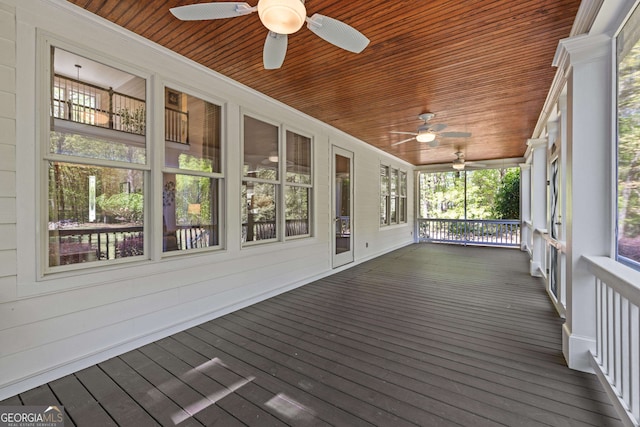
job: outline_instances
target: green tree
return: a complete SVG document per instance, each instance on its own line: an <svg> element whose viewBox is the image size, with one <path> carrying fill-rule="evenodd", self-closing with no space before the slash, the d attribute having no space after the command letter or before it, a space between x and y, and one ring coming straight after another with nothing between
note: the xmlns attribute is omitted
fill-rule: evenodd
<svg viewBox="0 0 640 427"><path fill-rule="evenodd" d="M138 193L119 193L108 196L104 193L96 198L96 203L100 208L104 214L109 215L126 222L135 223L140 223L143 219L143 195Z"/></svg>
<svg viewBox="0 0 640 427"><path fill-rule="evenodd" d="M520 174L518 170L514 168L509 170L505 173L497 190L495 200L492 211L494 218L501 219L520 219Z"/></svg>

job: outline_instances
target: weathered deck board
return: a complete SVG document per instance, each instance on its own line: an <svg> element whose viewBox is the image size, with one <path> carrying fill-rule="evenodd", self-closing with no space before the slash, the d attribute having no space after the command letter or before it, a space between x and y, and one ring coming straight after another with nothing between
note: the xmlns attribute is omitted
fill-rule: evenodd
<svg viewBox="0 0 640 427"><path fill-rule="evenodd" d="M22 394L0 404L45 404L47 399L64 405L71 422L80 425L127 425L314 426L410 426L621 426L620 422L595 376L567 369L561 350L561 322L551 306L541 280L528 276L526 255L516 250L423 244L410 246L172 336Z"/></svg>

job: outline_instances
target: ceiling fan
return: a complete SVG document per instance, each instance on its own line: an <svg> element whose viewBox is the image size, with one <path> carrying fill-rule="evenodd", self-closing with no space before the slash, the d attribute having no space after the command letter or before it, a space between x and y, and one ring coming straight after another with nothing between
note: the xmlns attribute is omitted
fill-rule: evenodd
<svg viewBox="0 0 640 427"><path fill-rule="evenodd" d="M438 143L437 137L451 137L449 138L458 137L460 138L465 137L470 137L472 133L466 132L440 132L448 126L445 124L431 124L427 123L436 115L432 113L423 113L418 116L419 119L424 121L424 123L418 127L417 132L412 132L392 131L389 133L408 135L413 135L413 137L396 142L390 145L394 146L414 140L427 143L432 147L436 147Z"/></svg>
<svg viewBox="0 0 640 427"><path fill-rule="evenodd" d="M471 165L479 167L481 167L485 166L484 164L475 162L469 162L465 161L464 157L464 153L460 151L458 151L454 153L456 155L456 159L452 161L452 168L459 171L464 170L467 165L471 166Z"/></svg>
<svg viewBox="0 0 640 427"><path fill-rule="evenodd" d="M310 17L306 17L306 9L304 5L304 0L258 0L257 6L251 6L245 2L217 2L194 4L170 8L171 13L179 19L185 21L223 19L246 15L257 11L260 19L263 24L269 31L266 38L263 50L263 63L265 69L277 69L281 67L286 55L288 40L288 35L298 31L306 21L309 29L324 40L340 48L359 54L369 44L369 39L352 27L338 20L317 13Z"/></svg>

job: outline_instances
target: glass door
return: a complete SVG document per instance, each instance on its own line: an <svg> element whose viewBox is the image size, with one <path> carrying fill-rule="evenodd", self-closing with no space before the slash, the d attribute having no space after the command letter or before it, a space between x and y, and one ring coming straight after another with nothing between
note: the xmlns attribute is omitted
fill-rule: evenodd
<svg viewBox="0 0 640 427"><path fill-rule="evenodd" d="M353 251L353 223L352 219L353 213L353 153L347 151L335 146L332 147L333 157L333 162L332 166L334 179L333 178L332 191L333 208L332 211L334 215L333 222L334 235L332 247L332 264L334 268L353 262L354 258Z"/></svg>

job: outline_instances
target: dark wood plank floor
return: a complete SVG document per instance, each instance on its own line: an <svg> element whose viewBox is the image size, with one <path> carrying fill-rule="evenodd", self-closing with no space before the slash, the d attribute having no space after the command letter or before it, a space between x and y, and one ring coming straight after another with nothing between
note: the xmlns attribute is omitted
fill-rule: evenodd
<svg viewBox="0 0 640 427"><path fill-rule="evenodd" d="M621 426L605 394L594 376L567 369L561 353L561 320L555 314L543 288L543 282L528 275L528 257L518 250L423 244L409 246L353 268L183 332L11 398L1 404L63 404L68 415L68 425L88 426L205 425L234 426L370 426Z"/></svg>

